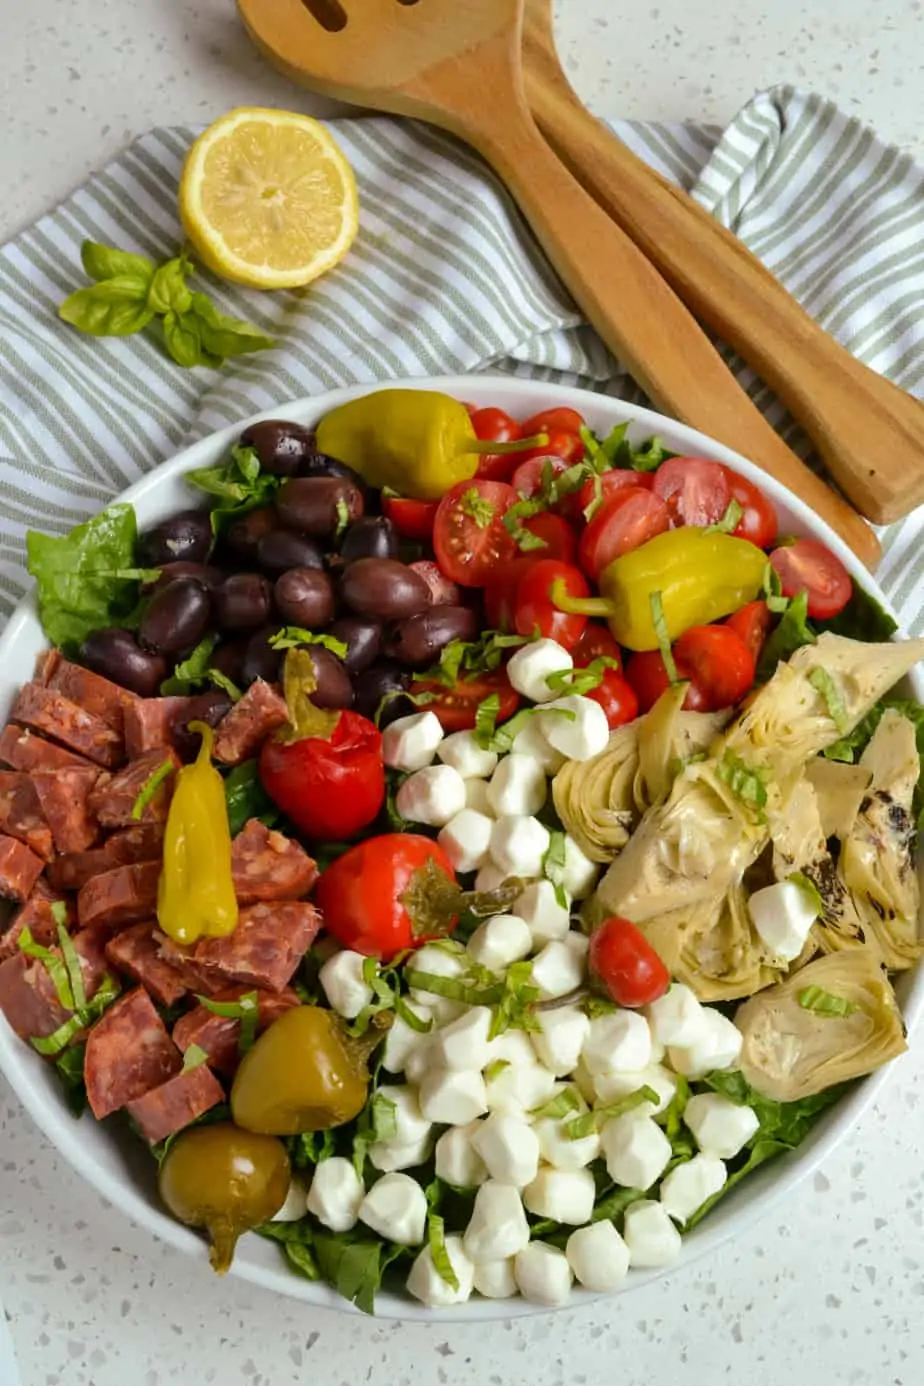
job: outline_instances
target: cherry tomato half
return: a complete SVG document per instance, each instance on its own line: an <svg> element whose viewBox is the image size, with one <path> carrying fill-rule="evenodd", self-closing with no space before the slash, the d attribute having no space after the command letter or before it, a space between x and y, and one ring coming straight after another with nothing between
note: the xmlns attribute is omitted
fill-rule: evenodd
<svg viewBox="0 0 924 1386"><path fill-rule="evenodd" d="M756 662L759 661L773 617L765 601L759 600L747 604L727 618L725 624L736 632L750 650Z"/></svg>
<svg viewBox="0 0 924 1386"><path fill-rule="evenodd" d="M486 698L496 693L500 700L497 723L508 720L516 710L520 701L519 696L511 686L503 669L464 680L460 680L450 689L436 682L415 682L413 691L432 694L434 701L424 705L426 710L435 712L446 735L454 731L474 729L478 705Z"/></svg>
<svg viewBox="0 0 924 1386"><path fill-rule="evenodd" d="M523 527L545 543L545 548L539 548L522 551L526 556L532 555L538 558L554 558L569 563L574 563L577 552L577 539L571 526L559 515L544 511L522 521Z"/></svg>
<svg viewBox="0 0 924 1386"><path fill-rule="evenodd" d="M504 515L517 498L512 487L502 482L474 478L457 484L439 502L434 525L433 543L437 561L447 577L463 586L476 587L485 585L491 577L517 556L518 548L502 522Z"/></svg>
<svg viewBox="0 0 924 1386"><path fill-rule="evenodd" d="M520 436L526 437L545 432L566 432L577 435L586 422L579 412L568 407L560 406L541 411L520 423Z"/></svg>
<svg viewBox="0 0 924 1386"><path fill-rule="evenodd" d="M600 503L591 516L591 521L615 495L624 490L634 487L650 491L653 487L654 475L629 469L614 468L599 475ZM592 478L583 484L576 498L577 508L582 515L592 506L597 497L597 485Z"/></svg>
<svg viewBox="0 0 924 1386"><path fill-rule="evenodd" d="M487 407L471 410L470 417L478 439L485 441L508 442L521 437L519 424L509 415L499 408ZM515 454L486 454L481 456L476 476L490 480L508 481L522 455Z"/></svg>
<svg viewBox="0 0 924 1386"><path fill-rule="evenodd" d="M588 957L589 971L598 988L618 1005L629 1008L635 1008L650 1004L666 992L670 984L670 975L663 961L636 925L619 916L613 916L603 922L591 936Z"/></svg>
<svg viewBox="0 0 924 1386"><path fill-rule="evenodd" d="M727 471L721 464L704 459L689 457L673 457L662 463L654 475L653 491L666 502L673 525L706 526L717 523L726 512L731 496Z"/></svg>
<svg viewBox="0 0 924 1386"><path fill-rule="evenodd" d="M808 616L819 619L829 619L840 613L850 600L853 590L852 580L845 566L824 544L812 539L800 538L790 545L778 548L771 553L770 561L780 578L783 595L794 598L802 589L808 592Z"/></svg>
<svg viewBox="0 0 924 1386"><path fill-rule="evenodd" d="M731 469L725 468L730 495L741 507L742 515L734 531L735 535L748 540L760 548L769 548L775 542L778 532L778 519L775 508L772 503L755 484Z"/></svg>
<svg viewBox="0 0 924 1386"><path fill-rule="evenodd" d="M560 612L552 602L550 592L554 581L563 580L568 595L583 597L590 595L588 584L578 568L555 559L542 559L531 566L519 582L514 605L514 625L520 635L531 636L538 632L541 636L553 639L568 650L577 643L587 623L587 616Z"/></svg>
<svg viewBox="0 0 924 1386"><path fill-rule="evenodd" d="M579 543L579 563L584 572L592 579L597 579L602 571L617 558L670 528L670 517L668 507L662 499L654 493L639 487L620 488L597 513L584 530Z"/></svg>
<svg viewBox="0 0 924 1386"><path fill-rule="evenodd" d="M383 495L382 500L383 514L391 521L400 537L409 541L428 542L431 538L439 502Z"/></svg>
<svg viewBox="0 0 924 1386"><path fill-rule="evenodd" d="M517 455L518 464L511 478L510 484L520 497L531 498L541 491L547 463L554 477L567 469L569 463L562 459L543 450L535 453Z"/></svg>
<svg viewBox="0 0 924 1386"><path fill-rule="evenodd" d="M625 667L625 677L635 692L641 713L647 713L671 683L660 650L634 653ZM688 711L708 711L707 699L693 679L693 671L683 658L675 656L675 662L678 678L690 682L683 706Z"/></svg>
<svg viewBox="0 0 924 1386"><path fill-rule="evenodd" d="M548 440L546 445L517 454L522 462L543 456L555 456L569 466L582 460L585 454L584 444L576 433L564 430L547 428L539 431L544 432ZM530 437L529 433L521 430L521 436L525 438Z"/></svg>
<svg viewBox="0 0 924 1386"><path fill-rule="evenodd" d="M600 704L606 714L608 725L612 729L631 721L637 717L639 709L638 699L634 690L625 677L617 670L606 670L601 682L596 688L589 691L586 696Z"/></svg>
<svg viewBox="0 0 924 1386"><path fill-rule="evenodd" d="M584 668L596 659L604 656L617 662L617 670L621 671L622 661L620 648L608 628L598 622L590 621L587 625L571 653L575 668Z"/></svg>
<svg viewBox="0 0 924 1386"><path fill-rule="evenodd" d="M678 638L673 648L674 659L690 671L694 685L702 695L704 711L715 711L732 706L741 700L754 684L755 658L753 652L737 632L729 625L712 624L691 627Z"/></svg>

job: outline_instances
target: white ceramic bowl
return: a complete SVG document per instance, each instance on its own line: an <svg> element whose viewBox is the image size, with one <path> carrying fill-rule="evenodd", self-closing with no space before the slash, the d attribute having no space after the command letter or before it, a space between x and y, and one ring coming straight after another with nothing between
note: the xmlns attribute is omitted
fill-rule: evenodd
<svg viewBox="0 0 924 1386"><path fill-rule="evenodd" d="M66 1106L53 1070L16 1037L0 1016L0 1068L41 1130L94 1188L152 1234L202 1261L202 1275L210 1275L203 1240L165 1214L156 1194L154 1165L140 1142L115 1123L97 1124L88 1114L76 1125ZM598 433L628 419L634 422L629 434L636 442L657 432L671 450L724 462L759 484L775 503L783 531L815 535L835 551L855 577L887 607L884 595L842 541L801 501L740 456L689 427L600 394L507 377L463 376L391 383L441 391L483 405L497 405L522 418L552 405L576 407ZM721 1245L782 1198L829 1154L888 1080L889 1066L866 1079L822 1118L800 1149L759 1169L730 1194L685 1241L679 1266ZM127 490L119 499L133 503L142 529L191 503L182 476L192 469L221 462L245 425L243 421L193 445ZM357 1313L327 1285L309 1282L289 1269L277 1245L250 1235L239 1244L232 1273L277 1292L316 1305ZM0 727L5 722L18 687L31 677L35 658L46 644L31 594L21 602L0 639ZM429 1310L408 1296L382 1292L377 1299L377 1314L382 1318L461 1322L518 1317L547 1311L520 1299L493 1301L476 1297L462 1307ZM310 425L334 407L375 388L365 385L332 392L275 409L257 417L284 417ZM903 974L896 989L910 1030L924 1004L924 968ZM633 1271L622 1293L670 1271ZM924 703L924 679L917 671L908 678L909 692ZM575 1288L570 1305L584 1305L598 1296Z"/></svg>

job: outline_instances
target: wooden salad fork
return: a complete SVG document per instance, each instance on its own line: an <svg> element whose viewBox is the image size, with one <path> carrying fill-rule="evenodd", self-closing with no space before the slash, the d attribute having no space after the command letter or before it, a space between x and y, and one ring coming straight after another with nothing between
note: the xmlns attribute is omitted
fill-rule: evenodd
<svg viewBox="0 0 924 1386"><path fill-rule="evenodd" d="M342 0L238 0L238 9L251 36L277 67L306 87L340 100L429 121L470 143L493 165L519 204L548 257L591 324L659 408L737 450L796 493L834 528L868 567L874 567L881 553L877 538L856 512L791 452L738 385L692 315L638 247L575 180L539 133L526 104L520 56L523 0Z"/></svg>
<svg viewBox="0 0 924 1386"><path fill-rule="evenodd" d="M879 523L897 519L924 501L924 407L913 397L857 360L813 319L738 238L684 192L651 169L584 107L566 79L555 50L550 0L525 0L523 59L528 102L543 134L579 181L645 253L700 321L718 333L761 375L805 429L831 473L862 514Z"/></svg>

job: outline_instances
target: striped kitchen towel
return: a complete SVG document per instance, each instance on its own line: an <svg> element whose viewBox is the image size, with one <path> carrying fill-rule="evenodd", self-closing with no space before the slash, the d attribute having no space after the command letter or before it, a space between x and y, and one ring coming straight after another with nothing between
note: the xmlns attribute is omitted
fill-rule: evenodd
<svg viewBox="0 0 924 1386"><path fill-rule="evenodd" d="M633 396L635 389L567 297L498 180L472 151L430 127L384 117L364 116L335 122L336 135L358 175L363 229L345 265L307 290L264 295L210 281L208 287L222 311L247 319L278 339L276 349L231 362L223 370L182 370L166 358L150 335L100 340L84 337L56 319L57 304L83 280L78 249L86 237L160 258L175 252L179 235L175 188L183 155L196 131L186 127L158 129L140 139L51 213L0 251L0 622L25 589L24 538L30 526L60 533L100 508L128 484L198 436L284 401L346 384L448 373L498 371ZM728 224L821 322L861 359L920 397L924 392L924 194L921 169L820 97L782 86L752 100L727 129L613 122L619 137ZM924 508L882 532L885 554L879 577L912 633L924 632ZM761 381L726 351L739 378L792 445L807 457L806 441Z"/></svg>

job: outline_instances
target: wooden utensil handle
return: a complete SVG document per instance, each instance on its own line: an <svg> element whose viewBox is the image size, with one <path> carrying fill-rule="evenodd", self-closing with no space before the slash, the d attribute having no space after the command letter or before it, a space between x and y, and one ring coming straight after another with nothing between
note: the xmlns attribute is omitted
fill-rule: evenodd
<svg viewBox="0 0 924 1386"><path fill-rule="evenodd" d="M878 521L894 520L924 501L924 467L909 466L909 458L924 449L924 410L916 400L856 360L816 323L742 242L684 193L663 180L556 83L545 80L530 51L527 73L528 98L545 135L585 188L629 234L702 321L722 335L767 382L802 423L833 475L863 514Z"/></svg>

